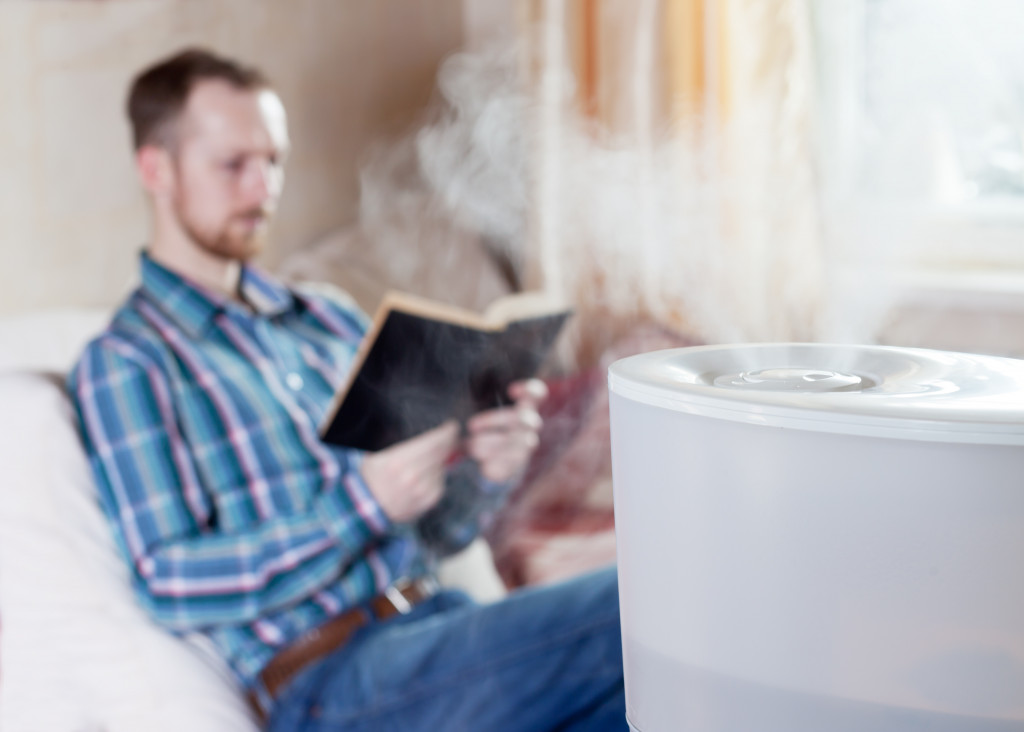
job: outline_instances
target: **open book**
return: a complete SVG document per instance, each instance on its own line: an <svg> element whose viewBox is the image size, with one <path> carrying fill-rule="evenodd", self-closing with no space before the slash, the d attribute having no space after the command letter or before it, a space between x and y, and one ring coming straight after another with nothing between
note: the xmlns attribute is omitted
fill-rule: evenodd
<svg viewBox="0 0 1024 732"><path fill-rule="evenodd" d="M374 452L430 429L451 418L463 422L477 412L510 403L506 389L514 381L534 376L546 357L571 311L554 305L539 293L516 294L497 299L484 315L394 291L385 297L360 348L346 384L337 392L321 427L321 439L332 444Z"/></svg>

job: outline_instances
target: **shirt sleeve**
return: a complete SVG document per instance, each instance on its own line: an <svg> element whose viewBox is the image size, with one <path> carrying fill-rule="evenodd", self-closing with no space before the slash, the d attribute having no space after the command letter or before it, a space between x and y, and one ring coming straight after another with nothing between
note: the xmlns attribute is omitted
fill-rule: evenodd
<svg viewBox="0 0 1024 732"><path fill-rule="evenodd" d="M244 624L309 596L363 559L365 549L392 528L364 484L357 465L342 462L339 480L317 494L304 512L270 518L236 533L224 533L216 528L216 516L207 493L201 489L189 449L178 430L165 375L154 365L101 341L90 345L69 380L69 389L78 412L84 444L93 467L103 508L113 523L117 539L130 561L137 594L155 619L172 630L187 631L223 624Z"/></svg>

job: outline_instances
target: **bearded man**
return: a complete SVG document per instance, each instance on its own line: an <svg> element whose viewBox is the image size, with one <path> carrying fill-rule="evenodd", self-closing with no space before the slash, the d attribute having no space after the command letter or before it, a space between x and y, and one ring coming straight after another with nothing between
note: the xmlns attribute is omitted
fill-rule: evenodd
<svg viewBox="0 0 1024 732"><path fill-rule="evenodd" d="M260 71L194 48L161 61L135 77L128 101L137 169L152 209L152 235L140 257L141 281L102 334L89 344L68 381L103 507L131 573L138 600L155 620L174 633L204 635L230 665L259 715L272 730L474 730L622 730L626 728L616 577L613 568L555 586L513 592L501 602L481 606L461 593L436 586L437 559L469 543L521 474L537 442L542 385L532 380L511 387L512 406L478 414L461 429L452 422L374 454L328 446L318 437L318 425L352 362L368 323L349 298L285 285L253 265L282 192L289 142L284 105Z"/></svg>

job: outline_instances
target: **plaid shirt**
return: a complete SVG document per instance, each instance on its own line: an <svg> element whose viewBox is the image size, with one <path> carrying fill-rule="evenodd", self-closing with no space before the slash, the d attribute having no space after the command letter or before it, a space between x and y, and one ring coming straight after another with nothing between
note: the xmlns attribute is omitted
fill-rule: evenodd
<svg viewBox="0 0 1024 732"><path fill-rule="evenodd" d="M89 345L68 380L103 507L113 525L116 541L130 564L137 596L156 621L178 633L202 632L214 643L245 684L250 684L275 651L323 621L374 596L397 578L428 574L436 556L467 544L503 497L505 487L486 483L468 460L450 469L445 499L415 525L392 525L360 475L361 453L322 444L317 430L335 391L343 381L365 329L366 319L351 303L301 290L292 291L251 267L244 267L239 291L252 310L191 283L142 254L141 285L116 314L108 329Z"/></svg>

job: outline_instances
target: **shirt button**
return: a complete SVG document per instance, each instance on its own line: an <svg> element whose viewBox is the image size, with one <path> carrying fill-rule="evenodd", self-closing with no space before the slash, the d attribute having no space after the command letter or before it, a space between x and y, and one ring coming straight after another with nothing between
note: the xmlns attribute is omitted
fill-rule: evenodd
<svg viewBox="0 0 1024 732"><path fill-rule="evenodd" d="M289 388L295 391L302 390L304 382L300 374L293 372L286 374L286 382Z"/></svg>

